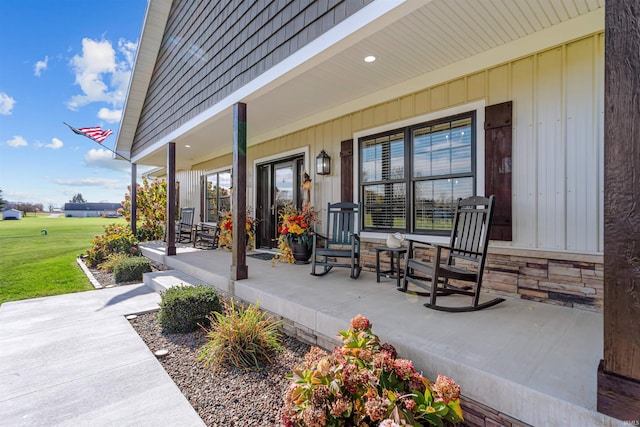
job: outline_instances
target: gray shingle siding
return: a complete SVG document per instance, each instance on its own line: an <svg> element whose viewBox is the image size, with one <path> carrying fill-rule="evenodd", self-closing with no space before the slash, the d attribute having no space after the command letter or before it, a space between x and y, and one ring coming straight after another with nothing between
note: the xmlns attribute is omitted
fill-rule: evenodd
<svg viewBox="0 0 640 427"><path fill-rule="evenodd" d="M233 0L207 1L175 0L172 5L155 68L147 94L134 140L133 155L137 154L161 137L174 130L283 60L363 7L373 0L346 0L342 1L322 0L311 1L307 0Z"/></svg>

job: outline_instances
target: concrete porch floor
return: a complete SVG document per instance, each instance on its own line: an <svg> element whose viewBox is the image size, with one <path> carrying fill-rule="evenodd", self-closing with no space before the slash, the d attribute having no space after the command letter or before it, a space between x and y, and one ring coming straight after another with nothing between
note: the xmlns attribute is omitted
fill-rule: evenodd
<svg viewBox="0 0 640 427"><path fill-rule="evenodd" d="M528 424L536 426L618 426L624 423L596 412L597 368L603 353L603 314L507 297L502 304L479 312L461 313L439 312L422 307L427 298L396 292L395 279L383 279L377 284L374 273L363 271L359 279L350 280L348 268L335 269L322 278L309 275L311 266L279 263L247 257L249 279L238 281L230 280L231 253L221 250L197 250L187 247L179 247L177 256L165 257L164 246L149 242L143 246L143 254L178 271L156 272L144 281L153 279L155 289L172 286L183 279L192 283L206 283L247 302L259 302L260 306L313 331L319 336L334 338L339 330L347 329L351 318L360 313L373 322L373 331L384 341L394 345L401 356L412 360L417 370L434 381L438 373L453 377L461 386L463 395Z"/></svg>

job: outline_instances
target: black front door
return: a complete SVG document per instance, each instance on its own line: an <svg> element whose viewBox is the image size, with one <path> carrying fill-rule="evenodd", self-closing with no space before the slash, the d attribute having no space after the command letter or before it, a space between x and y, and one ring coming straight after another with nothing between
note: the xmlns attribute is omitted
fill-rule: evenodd
<svg viewBox="0 0 640 427"><path fill-rule="evenodd" d="M300 184L304 166L303 156L296 157L258 165L257 170L257 216L261 220L257 234L257 248L277 248L277 232L280 212L288 203L300 207L302 202Z"/></svg>

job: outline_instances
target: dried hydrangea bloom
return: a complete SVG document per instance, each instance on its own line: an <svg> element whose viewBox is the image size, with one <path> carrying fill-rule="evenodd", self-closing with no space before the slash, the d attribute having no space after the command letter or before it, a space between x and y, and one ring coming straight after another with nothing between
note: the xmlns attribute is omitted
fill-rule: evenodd
<svg viewBox="0 0 640 427"><path fill-rule="evenodd" d="M343 416L344 413L351 411L352 405L351 400L341 395L331 406L331 410L330 411L331 415L337 418Z"/></svg>
<svg viewBox="0 0 640 427"><path fill-rule="evenodd" d="M415 372L413 365L411 360L401 358L394 361L394 370L397 376L403 380L408 380L412 378Z"/></svg>
<svg viewBox="0 0 640 427"><path fill-rule="evenodd" d="M402 398L402 403L407 410L413 411L415 408L417 404L416 403L414 400L408 397L403 399Z"/></svg>
<svg viewBox="0 0 640 427"><path fill-rule="evenodd" d="M317 406L321 406L327 402L332 395L330 390L328 386L324 385L318 385L313 391L311 400L313 405Z"/></svg>
<svg viewBox="0 0 640 427"><path fill-rule="evenodd" d="M359 314L355 317L356 318L351 319L351 327L354 329L359 329L361 330L368 329L372 326L371 325L370 321L365 317Z"/></svg>
<svg viewBox="0 0 640 427"><path fill-rule="evenodd" d="M397 351L393 345L388 343L383 343L380 347L380 351L388 353L389 355L392 359L396 359L397 357Z"/></svg>
<svg viewBox="0 0 640 427"><path fill-rule="evenodd" d="M439 374L436 381L432 386L432 389L435 394L446 403L459 399L460 395L460 387L450 378L443 375Z"/></svg>
<svg viewBox="0 0 640 427"><path fill-rule="evenodd" d="M373 366L378 369L380 369L386 372L391 372L394 368L394 360L388 352L380 352L374 354L373 359Z"/></svg>
<svg viewBox="0 0 640 427"><path fill-rule="evenodd" d="M306 367L311 367L316 365L320 360L328 356L328 353L319 347L313 346L304 357Z"/></svg>
<svg viewBox="0 0 640 427"><path fill-rule="evenodd" d="M323 409L310 406L302 412L302 418L305 426L310 427L324 427L326 424L326 415Z"/></svg>
<svg viewBox="0 0 640 427"><path fill-rule="evenodd" d="M391 402L386 398L378 397L368 399L365 403L366 412L369 417L372 421L378 421L383 419L386 415L388 409Z"/></svg>

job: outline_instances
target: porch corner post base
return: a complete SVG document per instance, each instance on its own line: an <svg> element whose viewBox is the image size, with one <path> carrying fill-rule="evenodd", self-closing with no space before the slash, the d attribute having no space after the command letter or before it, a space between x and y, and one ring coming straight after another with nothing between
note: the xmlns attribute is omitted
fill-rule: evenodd
<svg viewBox="0 0 640 427"><path fill-rule="evenodd" d="M232 280L243 280L248 278L248 266L246 265L232 265L231 268L230 275Z"/></svg>
<svg viewBox="0 0 640 427"><path fill-rule="evenodd" d="M604 371L604 361L601 360L598 368L597 385L597 411L608 416L621 420L631 425L640 425L640 381L613 373Z"/></svg>
<svg viewBox="0 0 640 427"><path fill-rule="evenodd" d="M167 256L171 256L176 255L176 247L174 246L167 246L166 250L166 254Z"/></svg>

